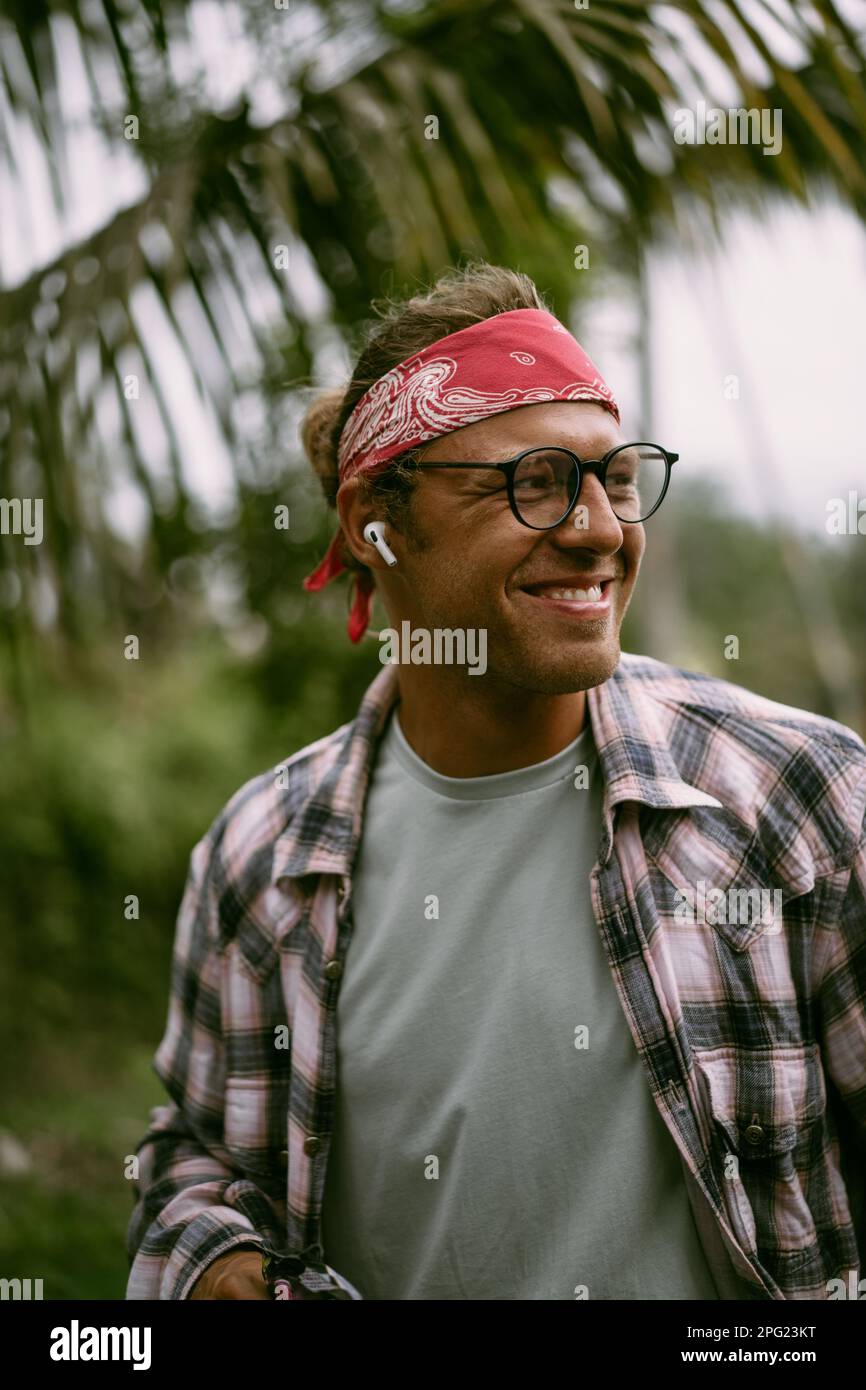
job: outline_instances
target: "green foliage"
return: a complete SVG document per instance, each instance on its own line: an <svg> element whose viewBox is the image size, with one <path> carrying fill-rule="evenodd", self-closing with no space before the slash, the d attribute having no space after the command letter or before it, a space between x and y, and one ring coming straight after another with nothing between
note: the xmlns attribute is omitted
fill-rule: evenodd
<svg viewBox="0 0 866 1390"><path fill-rule="evenodd" d="M19 1086L4 1108L4 1127L24 1143L32 1165L29 1172L0 1180L0 1259L9 1277L42 1278L44 1299L122 1299L128 1268L125 1252L125 1234L133 1204L132 1189L125 1173L127 1156L134 1154L151 1107L165 1102L162 1087L149 1065L152 1049L127 1047L120 1035L90 1037L78 1020L75 1027L75 1056L54 1046L45 1074L25 1094Z"/></svg>
<svg viewBox="0 0 866 1390"><path fill-rule="evenodd" d="M48 1037L76 1023L85 996L106 1029L125 1026L131 1009L154 1025L153 999L142 983L166 982L166 951L190 850L228 798L242 783L350 717L367 677L369 654L336 648L330 662L317 638L323 630L312 620L255 657L240 661L214 636L183 642L158 662L124 660L120 640L91 654L91 668L77 680L49 681L47 672L33 673L26 723L8 730L0 742L4 775L0 784L4 894L1 908L7 977L0 1003L2 1054L8 1067L41 1029ZM124 900L133 893L140 901L140 919L125 919ZM15 1007L23 980L27 982L26 1011Z"/></svg>

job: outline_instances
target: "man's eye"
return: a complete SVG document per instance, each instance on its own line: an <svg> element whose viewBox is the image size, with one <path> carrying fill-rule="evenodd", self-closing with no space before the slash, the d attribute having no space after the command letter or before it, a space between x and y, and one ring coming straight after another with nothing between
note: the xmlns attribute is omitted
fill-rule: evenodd
<svg viewBox="0 0 866 1390"><path fill-rule="evenodd" d="M546 490L555 484L556 480L551 469L538 469L531 473L521 472L515 478L515 490L522 492L530 492L536 490Z"/></svg>
<svg viewBox="0 0 866 1390"><path fill-rule="evenodd" d="M524 492L529 492L549 487L551 479L539 475L531 478L521 477L515 481L515 487L517 491Z"/></svg>
<svg viewBox="0 0 866 1390"><path fill-rule="evenodd" d="M611 474L607 474L607 487L628 488L637 486L637 474L635 470L619 470Z"/></svg>

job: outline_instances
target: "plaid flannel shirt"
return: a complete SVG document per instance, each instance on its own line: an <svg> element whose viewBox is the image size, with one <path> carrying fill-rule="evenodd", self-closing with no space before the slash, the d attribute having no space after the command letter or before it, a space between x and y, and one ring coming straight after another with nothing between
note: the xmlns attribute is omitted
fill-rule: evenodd
<svg viewBox="0 0 866 1390"><path fill-rule="evenodd" d="M866 746L856 733L834 721L766 699L728 682L625 653L611 679L588 691L588 711L604 777L603 830L591 887L594 912L617 990L653 1097L675 1143L700 1237L722 1298L827 1299L829 1279L858 1280L866 1242ZM334 1112L336 999L351 931L352 874L376 744L399 690L393 666L375 676L353 721L250 781L234 795L194 850L177 924L168 1021L153 1063L171 1101L154 1109L139 1148L140 1172L128 1235L129 1299L184 1299L207 1264L234 1245L251 1243L292 1252L320 1249L320 1215ZM781 895L777 917L727 908L752 888Z"/></svg>

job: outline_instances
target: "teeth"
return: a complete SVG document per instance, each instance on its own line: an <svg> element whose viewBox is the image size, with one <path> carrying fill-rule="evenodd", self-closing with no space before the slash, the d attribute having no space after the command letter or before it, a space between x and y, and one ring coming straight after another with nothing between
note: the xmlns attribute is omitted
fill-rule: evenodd
<svg viewBox="0 0 866 1390"><path fill-rule="evenodd" d="M586 590L577 588L549 588L544 590L545 594L551 598L568 600L572 601L597 602L602 599L602 590L600 586L595 585Z"/></svg>

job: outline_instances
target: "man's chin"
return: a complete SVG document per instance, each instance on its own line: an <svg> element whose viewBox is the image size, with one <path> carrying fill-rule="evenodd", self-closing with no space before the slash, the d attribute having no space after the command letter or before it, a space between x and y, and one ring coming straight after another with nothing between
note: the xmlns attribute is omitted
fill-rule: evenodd
<svg viewBox="0 0 866 1390"><path fill-rule="evenodd" d="M501 661L489 655L489 668L514 685L534 693L550 695L563 695L589 689L602 684L612 676L620 661L621 650L618 633L574 647L571 652L560 650L554 652L530 651L520 654L513 649L506 654Z"/></svg>

